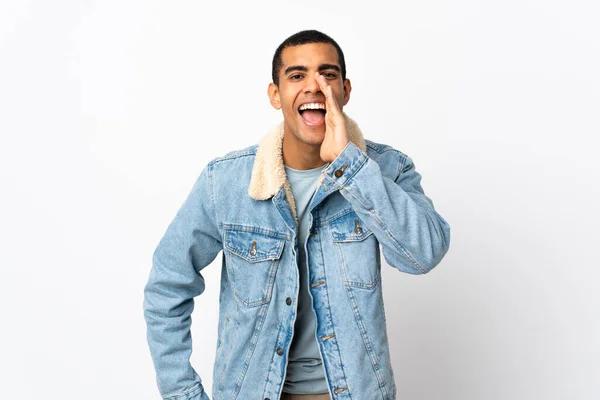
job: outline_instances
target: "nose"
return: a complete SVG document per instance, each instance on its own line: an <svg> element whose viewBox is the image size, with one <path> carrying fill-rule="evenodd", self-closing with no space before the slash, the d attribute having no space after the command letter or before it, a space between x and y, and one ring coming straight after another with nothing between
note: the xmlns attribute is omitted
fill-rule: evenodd
<svg viewBox="0 0 600 400"><path fill-rule="evenodd" d="M320 88L318 83L314 74L309 73L304 81L305 83L304 89L305 93L315 93L315 94L320 91Z"/></svg>

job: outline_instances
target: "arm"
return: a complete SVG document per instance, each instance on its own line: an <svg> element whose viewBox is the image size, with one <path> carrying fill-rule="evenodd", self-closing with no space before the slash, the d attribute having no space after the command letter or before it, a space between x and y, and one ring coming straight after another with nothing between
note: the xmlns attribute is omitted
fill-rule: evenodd
<svg viewBox="0 0 600 400"><path fill-rule="evenodd" d="M384 257L389 264L401 271L413 274L423 274L428 272L440 262L448 250L450 239L450 226L435 210L432 202L425 194L420 184L421 176L416 170L411 158L402 156L395 180L383 176L378 165L356 146L351 141L326 170L326 179L340 189L340 192L352 206L365 225L372 231L382 246ZM344 169L342 173L336 176L336 171Z"/></svg>
<svg viewBox="0 0 600 400"><path fill-rule="evenodd" d="M153 264L148 281L144 289L144 315L147 326L147 339L157 375L157 382L160 392L164 399L191 400L210 400L204 389L201 380L191 365L189 360L192 350L192 342L190 330L192 313L194 306L194 297L200 295L205 289L204 279L200 272L204 267L211 263L222 248L221 240L215 214L212 186L212 171L210 163L201 173L188 196L167 229L153 254Z"/></svg>

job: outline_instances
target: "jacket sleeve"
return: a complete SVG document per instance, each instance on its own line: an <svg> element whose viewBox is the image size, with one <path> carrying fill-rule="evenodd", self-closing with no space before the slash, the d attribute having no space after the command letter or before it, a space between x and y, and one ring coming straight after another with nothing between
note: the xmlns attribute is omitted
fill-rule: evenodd
<svg viewBox="0 0 600 400"><path fill-rule="evenodd" d="M204 292L205 284L201 270L212 262L222 247L215 210L212 186L212 173L210 164L204 168L187 197L164 234L153 254L150 275L144 290L144 315L147 326L147 339L156 372L158 387L163 399L192 400L210 400L203 387L201 379L190 364L190 357L192 352L191 323L191 316L194 306L194 297Z"/></svg>
<svg viewBox="0 0 600 400"><path fill-rule="evenodd" d="M327 182L334 185L352 206L364 225L372 231L381 245L384 256L388 264L404 272L412 274L425 274L435 267L442 259L448 250L450 241L450 226L436 211L431 200L425 194L420 184L421 176L416 170L411 158L402 154L399 160L396 176L394 180L383 175L378 164L350 141L342 152L325 170Z"/></svg>

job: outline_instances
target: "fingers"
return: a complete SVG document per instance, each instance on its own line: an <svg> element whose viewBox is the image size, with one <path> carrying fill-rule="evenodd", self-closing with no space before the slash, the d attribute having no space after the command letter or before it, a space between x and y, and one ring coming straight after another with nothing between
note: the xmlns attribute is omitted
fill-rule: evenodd
<svg viewBox="0 0 600 400"><path fill-rule="evenodd" d="M323 76L317 72L315 72L316 78L321 90L325 94L326 104L326 108L328 112L331 111L335 115L339 115L339 108L337 102L333 96L331 85L328 84Z"/></svg>

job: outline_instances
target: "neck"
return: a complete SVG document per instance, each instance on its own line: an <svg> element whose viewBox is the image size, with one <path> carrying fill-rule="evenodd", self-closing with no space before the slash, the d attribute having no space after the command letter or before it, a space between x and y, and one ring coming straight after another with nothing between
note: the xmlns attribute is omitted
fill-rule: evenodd
<svg viewBox="0 0 600 400"><path fill-rule="evenodd" d="M292 134L286 131L285 130L282 147L284 164L292 169L305 170L317 168L326 164L320 157L320 144L316 145L311 145L300 141Z"/></svg>

